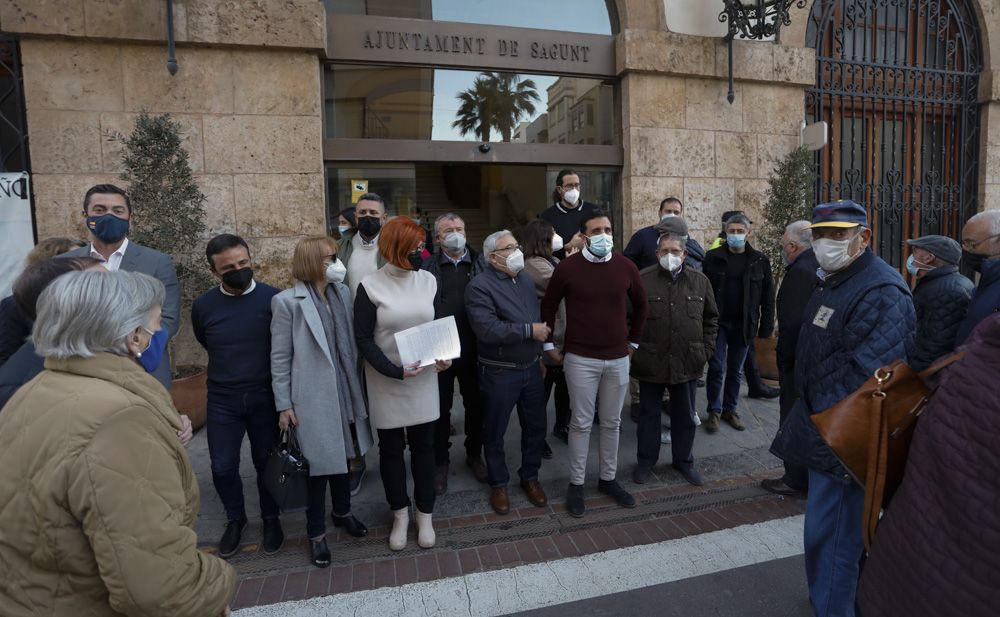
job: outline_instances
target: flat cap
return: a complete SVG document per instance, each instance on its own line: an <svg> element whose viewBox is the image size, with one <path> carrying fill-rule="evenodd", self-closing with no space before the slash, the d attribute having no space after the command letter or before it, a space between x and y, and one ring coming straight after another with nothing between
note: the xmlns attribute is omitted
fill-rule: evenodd
<svg viewBox="0 0 1000 617"><path fill-rule="evenodd" d="M951 238L940 235L929 235L907 241L908 245L912 247L924 249L948 264L957 265L961 259L962 253L961 247L957 241Z"/></svg>
<svg viewBox="0 0 1000 617"><path fill-rule="evenodd" d="M683 218L678 216L679 217L669 217L662 220L653 227L659 235L667 234L668 233L673 235L688 236L689 234L688 228Z"/></svg>

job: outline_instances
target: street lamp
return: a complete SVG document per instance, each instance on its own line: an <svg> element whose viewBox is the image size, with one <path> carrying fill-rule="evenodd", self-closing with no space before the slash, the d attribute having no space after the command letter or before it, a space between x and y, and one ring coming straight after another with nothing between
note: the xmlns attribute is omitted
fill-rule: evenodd
<svg viewBox="0 0 1000 617"><path fill-rule="evenodd" d="M735 98L733 83L733 40L738 34L741 39L754 39L759 40L776 37L782 25L791 25L789 10L794 4L800 9L806 6L807 0L722 0L725 8L719 15L719 21L728 25L728 33L724 39L728 46L729 72L729 91L726 99L732 104Z"/></svg>

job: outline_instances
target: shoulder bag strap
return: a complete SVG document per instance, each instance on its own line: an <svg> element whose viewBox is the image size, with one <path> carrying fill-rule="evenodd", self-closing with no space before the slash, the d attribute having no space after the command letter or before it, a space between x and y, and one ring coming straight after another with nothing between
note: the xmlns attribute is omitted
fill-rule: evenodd
<svg viewBox="0 0 1000 617"><path fill-rule="evenodd" d="M879 389L873 395L871 411L869 418L869 437L868 462L865 483L865 493L862 523L864 545L866 552L870 550L871 544L881 511L884 494L887 469L888 437L888 424L883 405L886 395Z"/></svg>

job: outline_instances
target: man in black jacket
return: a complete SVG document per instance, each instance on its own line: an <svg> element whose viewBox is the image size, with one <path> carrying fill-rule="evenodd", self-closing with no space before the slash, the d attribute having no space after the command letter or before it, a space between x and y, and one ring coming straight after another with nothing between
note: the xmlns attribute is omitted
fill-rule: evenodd
<svg viewBox="0 0 1000 617"><path fill-rule="evenodd" d="M571 169L563 169L557 175L555 188L552 196L554 203L540 214L538 217L549 222L564 244L568 243L579 231L581 223L589 214L600 211L599 206L583 201L581 195L581 181L579 175ZM565 249L561 248L553 251L553 255L561 260L565 257Z"/></svg>
<svg viewBox="0 0 1000 617"><path fill-rule="evenodd" d="M438 495L446 494L450 461L451 410L454 396L454 383L458 380L465 413L465 436L466 462L479 482L487 482L487 470L482 458L483 444L483 419L482 400L477 377L477 341L466 314L465 291L470 281L485 269L485 261L475 250L467 246L464 221L452 212L438 217L434 223L434 235L439 251L425 259L421 268L434 274L438 284L438 293L435 299L435 313L438 318L454 315L461 343L461 357L454 359L450 368L438 373L440 410L440 416L435 424L435 490Z"/></svg>
<svg viewBox="0 0 1000 617"><path fill-rule="evenodd" d="M809 221L801 220L792 223L786 227L782 240L782 256L785 263L785 273L777 294L778 338L776 352L780 383L779 424L783 424L797 397L794 379L795 353L805 308L818 281L817 272L819 266L811 247L812 236ZM789 495L805 492L808 486L808 468L785 461L783 477L775 479L764 479L761 483L762 488L776 494Z"/></svg>
<svg viewBox="0 0 1000 617"><path fill-rule="evenodd" d="M907 242L913 250L907 262L907 269L916 281L912 296L917 319L917 332L909 363L913 369L919 371L928 367L936 360L955 350L956 335L968 311L974 284L957 270L961 256L961 246L953 239L938 235L929 235Z"/></svg>
<svg viewBox="0 0 1000 617"><path fill-rule="evenodd" d="M737 412L738 399L743 365L753 336L768 338L772 335L775 309L772 273L767 257L746 243L751 230L750 220L744 215L735 215L726 220L726 244L708 252L704 262L704 273L712 283L720 316L715 355L710 359L707 383L708 409L707 431L713 434L719 427L721 418L737 430L746 430Z"/></svg>

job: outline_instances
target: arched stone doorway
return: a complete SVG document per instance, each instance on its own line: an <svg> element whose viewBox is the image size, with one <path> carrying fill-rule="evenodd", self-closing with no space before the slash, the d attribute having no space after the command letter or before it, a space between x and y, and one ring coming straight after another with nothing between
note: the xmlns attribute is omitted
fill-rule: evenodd
<svg viewBox="0 0 1000 617"><path fill-rule="evenodd" d="M983 59L979 25L968 0L881 0L816 0L808 17L806 43L817 51L816 85L806 93L807 116L813 121L825 120L830 126L829 145L817 153L817 200L822 201L851 198L868 206L875 236L874 248L884 258L899 267L906 256L905 239L935 233L958 237L962 223L979 209L980 135L978 92Z"/></svg>

